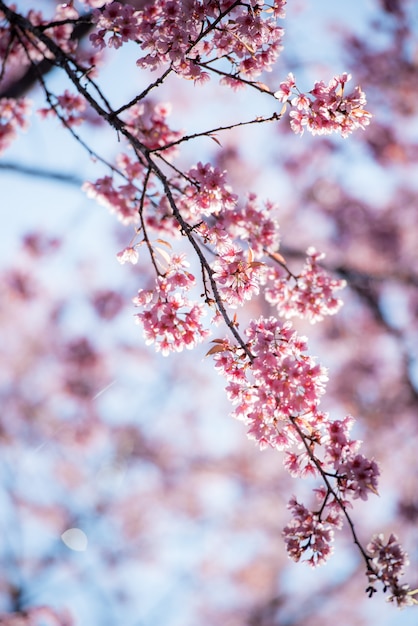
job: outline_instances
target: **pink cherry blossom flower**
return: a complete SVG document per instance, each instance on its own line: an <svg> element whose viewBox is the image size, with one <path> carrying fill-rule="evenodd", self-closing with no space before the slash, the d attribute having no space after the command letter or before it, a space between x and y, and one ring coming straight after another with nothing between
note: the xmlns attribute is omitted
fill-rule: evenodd
<svg viewBox="0 0 418 626"><path fill-rule="evenodd" d="M373 590L373 584L378 577L385 584L385 590L388 589L392 592L388 600L394 602L400 607L410 606L417 603L413 596L417 591L411 591L409 585L400 583L399 578L404 574L404 569L409 563L407 555L398 542L398 538L392 533L386 543L383 534L374 535L367 547L367 552L370 556L375 572L369 572L368 575L371 586L369 589Z"/></svg>
<svg viewBox="0 0 418 626"><path fill-rule="evenodd" d="M297 562L303 557L311 566L316 567L326 562L332 553L333 549L334 532L332 524L321 521L318 514L308 510L305 506L301 504L293 497L289 502L288 507L292 513L292 521L283 529L283 534L289 556Z"/></svg>
<svg viewBox="0 0 418 626"><path fill-rule="evenodd" d="M120 264L130 263L134 265L138 263L139 255L137 249L130 246L125 248L121 251L116 254L117 258Z"/></svg>
<svg viewBox="0 0 418 626"><path fill-rule="evenodd" d="M296 85L293 73L289 73L285 81L280 83L280 89L274 93L274 97L278 99L281 102L286 102L290 97L296 87Z"/></svg>
<svg viewBox="0 0 418 626"><path fill-rule="evenodd" d="M256 440L261 448L268 446L279 449L285 449L300 440L292 424L292 419L299 415L314 428L317 421L316 408L325 389L326 375L325 370L306 354L306 343L287 322L283 327L276 319L271 317L252 321L246 331L248 349L253 356L250 363L241 349L225 341L223 349L215 354L215 367L228 381L226 392L234 407L233 416L247 424L249 437Z"/></svg>
<svg viewBox="0 0 418 626"><path fill-rule="evenodd" d="M366 100L364 92L357 86L346 96L344 92L345 86L352 77L345 73L331 79L327 85L322 81L316 82L313 89L306 94L300 92L296 86L293 74L289 74L287 79L280 84L280 88L274 95L281 102L289 102L295 109L290 112L292 130L297 134L303 134L305 128L314 135L322 135L337 132L344 138L358 128L365 128L370 122L371 114L365 110Z"/></svg>
<svg viewBox="0 0 418 626"><path fill-rule="evenodd" d="M195 277L187 270L188 264L185 260L184 255L173 255L164 276L158 276L153 290L139 290L138 295L133 299L134 304L143 310L136 315L136 322L143 326L144 336L147 344L155 344L156 352L160 351L165 356L174 351L181 352L184 348L191 349L208 337L210 333L203 325L202 319L206 312L203 305L195 303L188 298L186 294L195 284Z"/></svg>
<svg viewBox="0 0 418 626"><path fill-rule="evenodd" d="M56 104L47 108L38 109L38 114L45 118L51 115L61 117L67 126L75 126L80 124L86 119L84 114L87 107L85 99L80 94L72 94L66 89L63 94L56 97Z"/></svg>
<svg viewBox="0 0 418 626"><path fill-rule="evenodd" d="M260 284L266 271L266 266L259 262L253 261L253 256L251 252L245 255L244 251L236 246L231 246L220 254L212 266L213 272L213 277L218 284L220 293L225 302L230 306L235 308L259 293L260 289Z"/></svg>
<svg viewBox="0 0 418 626"><path fill-rule="evenodd" d="M307 319L312 323L320 321L326 316L336 314L342 305L342 300L336 297L335 293L346 286L346 281L332 278L318 263L325 255L319 253L312 247L307 250L307 257L304 267L297 277L296 284L293 284L293 279L288 276L284 277L282 271L275 268L270 269L268 277L272 284L265 289L265 297L268 303L276 306L280 316L289 319L295 316Z"/></svg>
<svg viewBox="0 0 418 626"><path fill-rule="evenodd" d="M210 164L202 164L200 161L196 166L190 169L187 173L187 177L195 183L189 185L185 190L185 194L181 202L181 206L188 210L194 218L216 214L234 208L237 200L237 196L231 192L231 188L226 184L225 173Z"/></svg>
<svg viewBox="0 0 418 626"><path fill-rule="evenodd" d="M0 98L0 154L5 151L17 136L17 129L26 130L28 126L28 116L30 112L31 102L29 99L25 98L14 99L10 98Z"/></svg>
<svg viewBox="0 0 418 626"><path fill-rule="evenodd" d="M86 192L88 197L96 199L99 204L108 208L110 212L115 213L120 222L126 225L131 224L135 225L139 223L139 215L138 211L139 203L139 193L135 185L128 183L120 186L116 188L112 177L108 176L97 179L94 183L90 182L85 182L81 188Z"/></svg>

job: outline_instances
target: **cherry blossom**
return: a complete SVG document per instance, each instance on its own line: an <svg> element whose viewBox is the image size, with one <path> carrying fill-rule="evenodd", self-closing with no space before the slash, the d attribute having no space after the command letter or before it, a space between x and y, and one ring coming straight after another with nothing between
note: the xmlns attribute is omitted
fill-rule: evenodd
<svg viewBox="0 0 418 626"><path fill-rule="evenodd" d="M316 82L313 89L306 94L301 93L297 88L293 74L289 74L286 80L280 84L280 89L273 94L280 102L289 103L297 109L290 112L291 120L290 124L295 134L303 134L305 128L314 135L322 135L337 132L345 138L358 128L364 128L370 124L371 114L364 109L366 102L365 94L357 85L349 95L344 94L345 85L351 79L351 75L345 73L334 77L327 85L322 81Z"/></svg>
<svg viewBox="0 0 418 626"><path fill-rule="evenodd" d="M86 192L88 197L97 199L100 204L108 208L111 212L116 214L118 219L124 224L139 224L139 215L138 211L139 203L139 193L137 187L130 182L115 187L113 178L109 175L98 179L93 183L89 182L85 182L82 189Z"/></svg>
<svg viewBox="0 0 418 626"><path fill-rule="evenodd" d="M227 58L237 64L238 73L250 78L258 76L262 71L270 70L282 49L283 29L276 24L277 18L283 18L285 2L280 0L273 3L273 17L263 13L263 6L256 2L251 2L248 9L238 3L207 2L203 4L197 1L185 3L177 0L165 0L137 11L116 1L102 11L96 10L93 17L97 30L90 37L93 44L99 48L107 46L118 48L124 43L131 40L138 41L146 54L138 59L137 63L139 67L155 70L162 64L168 64L182 77L203 83L209 79L209 74L205 69L205 63L210 64L209 58ZM205 25L206 38L202 37L201 22Z"/></svg>
<svg viewBox="0 0 418 626"><path fill-rule="evenodd" d="M237 247L232 247L222 252L212 266L213 272L213 277L219 286L219 291L225 301L229 306L234 307L243 304L245 300L249 300L260 292L260 283L263 279L266 269L265 265L259 262L253 260L253 256L251 252L247 255Z"/></svg>
<svg viewBox="0 0 418 626"><path fill-rule="evenodd" d="M18 129L27 130L28 126L28 117L31 107L31 101L26 98L15 99L1 98L0 101L0 154L5 151L14 140L16 138Z"/></svg>
<svg viewBox="0 0 418 626"><path fill-rule="evenodd" d="M396 535L391 534L385 544L383 533L374 536L367 547L367 551L377 572L377 575L371 572L368 575L370 583L369 592L375 591L373 584L378 576L383 581L385 588L390 589L391 593L387 600L394 602L401 607L410 606L418 602L413 598L417 591L411 591L409 585L405 584L400 584L399 577L404 573L404 569L408 564L408 559L406 554L398 542Z"/></svg>
<svg viewBox="0 0 418 626"><path fill-rule="evenodd" d="M136 317L136 321L142 325L145 338L147 344L155 344L155 348L166 356L172 351L181 352L184 348L191 349L208 337L209 332L202 324L202 317L206 314L203 305L195 304L186 296L186 292L190 290L195 284L195 278L187 269L188 265L183 256L173 256L170 261L170 265L164 275L156 278L153 290L139 290L133 301L135 305L144 309Z"/></svg>
<svg viewBox="0 0 418 626"><path fill-rule="evenodd" d="M297 562L303 556L312 567L321 565L326 562L332 553L334 536L333 524L320 521L319 515L308 510L304 505L299 503L296 498L292 498L287 506L292 511L292 521L287 525L283 531L287 549L290 557Z"/></svg>
<svg viewBox="0 0 418 626"><path fill-rule="evenodd" d="M323 320L324 316L336 314L342 305L342 300L336 297L335 293L346 286L346 281L333 278L317 263L326 256L318 252L312 247L307 250L307 259L301 272L297 275L295 285L293 276L285 275L283 271L274 267L270 269L268 277L272 284L266 288L265 295L267 301L272 305L276 305L280 316L289 319L296 316L307 319L312 323Z"/></svg>
<svg viewBox="0 0 418 626"><path fill-rule="evenodd" d="M210 164L202 164L200 161L196 166L191 168L187 173L187 178L194 182L185 188L185 197L182 204L185 208L192 212L192 216L196 219L202 216L207 216L220 213L236 206L237 197L226 183L225 173Z"/></svg>
<svg viewBox="0 0 418 626"><path fill-rule="evenodd" d="M138 251L135 247L129 246L117 253L117 259L122 265L126 263L130 263L134 265L138 263L139 255Z"/></svg>
<svg viewBox="0 0 418 626"><path fill-rule="evenodd" d="M85 99L80 94L71 94L67 89L63 94L56 97L56 102L48 108L39 109L38 114L45 118L51 115L59 116L67 125L71 127L81 124L86 119L84 114L87 106Z"/></svg>
<svg viewBox="0 0 418 626"><path fill-rule="evenodd" d="M248 436L257 441L261 448L268 446L281 450L287 448L297 441L298 437L293 427L291 419L298 416L314 425L316 421L316 408L324 391L327 378L325 370L306 354L307 347L305 338L299 336L288 322L282 326L274 317L251 322L246 332L248 339L247 347L252 356L251 361L245 359L242 350L225 341L215 355L215 367L229 382L226 388L227 394L235 408L232 415L248 425Z"/></svg>

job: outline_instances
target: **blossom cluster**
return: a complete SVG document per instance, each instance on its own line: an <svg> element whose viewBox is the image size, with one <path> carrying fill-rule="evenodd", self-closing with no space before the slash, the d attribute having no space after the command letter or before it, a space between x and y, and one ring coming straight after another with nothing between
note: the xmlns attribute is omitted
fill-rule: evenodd
<svg viewBox="0 0 418 626"><path fill-rule="evenodd" d="M304 505L299 503L294 496L289 502L288 507L292 513L292 518L288 525L284 528L283 533L288 554L297 563L304 555L309 564L314 567L318 566L326 562L333 551L334 527L340 525L340 521L339 516L335 523L328 521L322 521L319 513L315 513L307 509Z"/></svg>
<svg viewBox="0 0 418 626"><path fill-rule="evenodd" d="M129 41L137 41L146 54L137 60L138 67L155 70L163 64L168 64L182 77L203 83L210 78L205 68L218 58L229 59L233 64L235 74L253 78L265 70L269 70L282 49L283 29L277 25L277 19L284 17L285 0L275 0L267 13L263 11L263 3L252 0L244 6L231 0L208 1L192 0L186 3L179 0L163 0L146 5L142 10L135 10L132 6L114 2L101 10L92 12L96 30L90 37L93 45L101 49L107 46L117 48Z"/></svg>
<svg viewBox="0 0 418 626"><path fill-rule="evenodd" d="M289 73L287 79L280 84L280 89L273 94L280 102L289 103L294 107L290 114L291 120L290 124L293 131L297 134L303 134L305 128L314 135L323 135L338 132L345 138L358 128L364 129L370 122L371 114L364 109L367 101L364 93L358 85L348 96L344 92L345 84L351 79L351 75L345 73L334 77L327 85L322 81L316 82L313 89L306 94L301 92L297 88L293 74Z"/></svg>
<svg viewBox="0 0 418 626"><path fill-rule="evenodd" d="M336 314L342 305L342 300L336 297L335 293L346 286L346 281L336 279L329 275L318 263L325 255L316 251L312 246L307 251L307 258L303 268L296 278L296 284L293 284L293 277L288 274L284 276L284 272L275 266L270 268L268 276L269 284L265 291L266 300L271 304L277 306L279 316L289 319L296 316L308 320L312 323L320 321L326 316Z"/></svg>
<svg viewBox="0 0 418 626"><path fill-rule="evenodd" d="M266 270L266 266L262 263L258 261L254 261L251 249L246 256L244 251L237 246L232 246L227 248L220 254L212 266L213 272L213 277L217 283L219 292L223 300L233 308L244 303L244 301L249 300L260 292L260 285L263 280Z"/></svg>
<svg viewBox="0 0 418 626"><path fill-rule="evenodd" d="M238 203L236 195L231 195L229 186L226 190L228 194L227 198L228 202L223 205L224 210L216 214L216 221L210 223L202 222L196 230L202 237L204 241L208 242L220 251L231 246L234 239L245 243L252 252L255 259L260 260L268 253L277 250L279 246L279 225L274 216L278 207L270 201L265 202L264 207L260 207L256 194L251 193L244 203Z"/></svg>
<svg viewBox="0 0 418 626"><path fill-rule="evenodd" d="M54 104L49 107L39 109L38 113L43 118L51 116L59 116L60 118L67 126L72 127L80 124L85 120L85 116L84 116L87 106L86 100L79 94L73 94L66 89L63 94L57 96Z"/></svg>
<svg viewBox="0 0 418 626"><path fill-rule="evenodd" d="M226 392L234 407L233 416L247 424L249 437L256 440L261 449L269 446L281 450L288 448L299 440L291 420L299 416L314 429L317 418L316 410L321 396L325 392L326 372L307 352L306 339L298 335L288 322L282 325L276 318L261 318L251 321L246 333L248 354L243 352L242 347L233 346L228 340L223 340L217 347L215 355L215 367L227 381Z"/></svg>
<svg viewBox="0 0 418 626"><path fill-rule="evenodd" d="M306 340L298 335L288 322L281 325L279 321L272 317L251 321L245 334L248 340L245 346L235 346L226 339L216 341L209 353L214 355L215 367L227 381L226 392L234 407L233 416L246 424L248 437L255 440L261 449L268 446L285 451L284 466L292 476L301 478L327 476L326 487L315 489L319 504L317 510L310 510L293 498L288 505L293 517L283 532L289 556L297 562L302 557L313 566L323 564L331 554L334 530L342 527L342 512L351 499L367 499L371 493L377 494L379 470L377 463L359 453L360 441L349 438L354 419L349 416L343 419L332 421L327 414L318 410L320 399L325 390L326 372L307 352Z"/></svg>
<svg viewBox="0 0 418 626"><path fill-rule="evenodd" d="M342 527L344 508L348 507L350 498L361 498L366 500L370 493L377 493L377 481L379 469L375 461L355 453L361 442L348 439L348 431L354 421L351 417L332 422L324 414L322 424L322 433L317 429L314 438L308 437L311 446L309 454L305 453L297 454L288 452L284 465L294 477L302 477L315 474L315 464L327 477L327 487L323 486L315 490L319 504L316 510L309 510L293 497L288 506L293 517L282 531L290 558L298 562L303 556L307 563L314 566L324 563L332 553L332 545L334 538L334 531ZM322 444L325 448L325 462L320 461L319 457L315 452L315 446ZM384 575L379 570L378 578L386 585ZM335 482L335 487L330 487L332 478ZM379 568L373 568L376 573Z"/></svg>
<svg viewBox="0 0 418 626"><path fill-rule="evenodd" d="M399 543L397 537L391 533L386 543L383 534L378 534L373 537L367 548L367 552L370 558L373 569L367 573L370 584L368 590L371 594L375 591L374 584L377 578L383 582L385 592L388 588L391 593L388 600L396 603L400 608L417 604L417 602L413 597L418 591L418 590L411 590L408 584L401 584L399 578L404 574L404 569L409 563L407 555Z"/></svg>
<svg viewBox="0 0 418 626"><path fill-rule="evenodd" d="M153 289L146 290L140 289L137 296L133 299L134 304L142 309L140 313L136 314L136 321L142 325L145 338L147 344L154 344L156 349L166 356L172 351L181 352L184 348L191 349L208 337L209 331L203 327L202 321L205 311L203 305L197 304L189 299L186 294L195 284L195 278L188 270L188 264L183 255L173 255L164 274L157 276Z"/></svg>
<svg viewBox="0 0 418 626"><path fill-rule="evenodd" d="M113 213L115 213L119 221L125 225L134 224L138 224L139 220L139 215L138 211L140 194L136 185L131 182L127 182L116 187L112 176L107 175L98 179L93 183L87 181L83 185L83 189L87 194L88 197L96 199L100 205L107 207Z"/></svg>
<svg viewBox="0 0 418 626"><path fill-rule="evenodd" d="M31 102L26 98L13 99L9 98L0 98L0 154L2 154L16 137L18 129L26 130L28 126L28 122L27 118L30 112Z"/></svg>
<svg viewBox="0 0 418 626"><path fill-rule="evenodd" d="M171 112L171 105L167 103L154 103L148 100L145 100L140 103L131 107L129 110L126 125L131 134L150 150L156 150L164 147L164 157L166 158L175 156L178 147L174 146L167 148L165 146L179 140L182 136L182 132L172 130L167 123L167 119Z"/></svg>
<svg viewBox="0 0 418 626"><path fill-rule="evenodd" d="M326 423L326 434L323 441L325 450L326 459L330 464L337 478L339 492L355 499L359 498L366 500L371 492L377 494L378 477L380 472L377 464L374 460L370 460L357 452L360 446L360 441L350 439L349 432L355 420L348 415L344 420L337 420Z"/></svg>
<svg viewBox="0 0 418 626"><path fill-rule="evenodd" d="M180 205L185 214L195 219L200 219L204 216L223 213L235 207L237 201L237 197L231 190L225 179L225 173L210 164L202 164L200 161L197 165L189 169L186 173L186 177L191 183L184 188L183 201L180 197Z"/></svg>

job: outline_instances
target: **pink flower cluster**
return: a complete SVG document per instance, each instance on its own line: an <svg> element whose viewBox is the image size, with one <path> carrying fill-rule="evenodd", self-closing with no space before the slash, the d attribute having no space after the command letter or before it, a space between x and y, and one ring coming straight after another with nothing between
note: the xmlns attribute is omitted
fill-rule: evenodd
<svg viewBox="0 0 418 626"><path fill-rule="evenodd" d="M133 224L135 225L139 223L139 215L140 193L137 187L130 181L115 188L113 177L109 176L105 176L98 179L93 183L86 181L81 188L86 192L88 197L96 199L99 204L108 208L110 212L115 213L119 221L125 225Z"/></svg>
<svg viewBox="0 0 418 626"><path fill-rule="evenodd" d="M246 256L242 249L237 246L231 246L221 252L212 266L213 272L213 278L216 280L221 297L229 306L235 308L259 293L261 283L267 268L263 263L253 260L253 255L250 250Z"/></svg>
<svg viewBox="0 0 418 626"><path fill-rule="evenodd" d="M186 187L180 199L180 205L187 217L199 219L203 216L215 215L227 211L235 206L237 201L237 196L233 194L230 187L226 184L225 175L220 169L209 164L202 164L200 161L197 165L188 170L185 177L191 182Z"/></svg>
<svg viewBox="0 0 418 626"><path fill-rule="evenodd" d="M292 513L292 519L288 525L284 528L283 533L288 554L297 563L303 555L307 562L314 567L318 566L326 562L333 550L332 543L334 539L334 527L339 524L339 520L337 524L327 521L321 521L321 515L310 511L294 497L289 502L288 507Z"/></svg>
<svg viewBox="0 0 418 626"><path fill-rule="evenodd" d="M279 449L286 449L299 440L290 419L303 416L303 420L314 428L317 420L316 410L320 397L324 392L327 378L325 370L320 366L306 353L307 347L305 339L299 336L289 323L282 325L273 317L266 319L262 317L251 322L246 332L248 352L252 355L251 361L242 348L233 345L227 340L221 342L216 351L215 358L215 367L228 381L226 392L234 407L233 416L247 424L249 438L256 440L261 449L269 446Z"/></svg>
<svg viewBox="0 0 418 626"><path fill-rule="evenodd" d="M318 511L310 511L293 497L288 505L293 517L283 532L289 556L298 562L303 554L306 558L307 562L313 566L322 564L332 553L331 545L335 529L341 529L343 508L349 506L349 499L359 498L366 500L371 492L377 494L377 484L379 473L379 468L374 460L370 460L357 452L361 441L349 439L349 432L355 420L348 415L345 419L331 422L326 414L321 414L313 431L311 423L307 426L299 419L298 426L299 435L303 432L309 444L309 453L296 454L288 451L284 464L292 476L306 477L323 471L327 477L327 487L323 486L315 490L319 503ZM321 456L316 450L316 446L321 446L324 452ZM383 576L378 577L385 583ZM331 481L336 485L331 488Z"/></svg>
<svg viewBox="0 0 418 626"><path fill-rule="evenodd" d="M87 107L87 104L84 98L79 94L72 94L66 89L63 94L56 97L56 101L54 105L47 108L38 109L38 112L43 119L49 116L57 116L68 126L72 127L81 124L85 119L84 113Z"/></svg>
<svg viewBox="0 0 418 626"><path fill-rule="evenodd" d="M26 130L28 126L28 122L27 118L30 112L31 104L30 100L26 98L13 99L5 98L0 98L0 154L2 154L9 146L16 137L18 129Z"/></svg>
<svg viewBox="0 0 418 626"><path fill-rule="evenodd" d="M370 122L371 114L364 109L366 102L365 94L357 85L349 95L344 94L345 84L351 79L351 75L345 73L334 77L327 85L322 81L316 82L313 89L307 94L302 93L297 89L294 77L291 72L285 81L280 84L280 88L274 95L281 102L285 103L289 102L294 108L290 113L291 120L290 124L294 132L298 134L303 134L305 128L314 135L322 135L337 132L344 138L358 128L365 128Z"/></svg>
<svg viewBox="0 0 418 626"><path fill-rule="evenodd" d="M138 40L141 35L140 20L139 13L131 4L123 4L119 2L112 2L102 10L94 9L92 18L98 30L90 35L90 39L93 45L102 50L107 45L116 49L121 47L125 43L132 40ZM106 42L105 36L111 33ZM105 5L102 1L100 5Z"/></svg>
<svg viewBox="0 0 418 626"><path fill-rule="evenodd" d="M226 392L234 407L233 416L247 424L249 439L255 439L261 449L268 446L285 451L284 466L293 477L309 477L326 476L326 486L315 489L319 505L317 510L309 510L294 498L290 502L291 520L283 531L289 556L297 562L302 556L313 566L320 565L331 555L334 530L341 528L344 508L349 505L349 500L359 498L365 500L372 493L377 494L379 466L358 452L361 442L350 438L349 433L354 421L351 416L339 421L330 421L328 414L318 411L320 399L325 389L326 371L308 355L305 339L298 336L289 323L281 325L276 318L253 320L246 331L248 340L245 346L234 346L227 340L217 340L209 353L214 355L216 369L227 379Z"/></svg>
<svg viewBox="0 0 418 626"><path fill-rule="evenodd" d="M243 204L236 203L216 216L216 223L212 226L202 225L199 231L203 237L217 247L221 247L232 244L232 240L238 239L246 243L256 259L260 259L268 252L276 250L279 246L279 224L271 215L277 208L272 202L266 201L263 209L259 206L256 194L252 193L248 196L247 201Z"/></svg>
<svg viewBox="0 0 418 626"><path fill-rule="evenodd" d="M138 294L133 301L136 306L141 307L142 311L136 315L136 322L142 324L147 345L155 343L156 350L161 352L166 357L171 351L181 352L184 348L191 349L208 337L209 331L203 327L201 320L206 311L203 306L190 301L186 294L195 284L195 277L187 271L188 265L183 255L173 255L167 270L163 276L157 276L153 290L139 290Z"/></svg>
<svg viewBox="0 0 418 626"><path fill-rule="evenodd" d="M272 284L265 291L265 298L271 305L276 305L280 316L289 319L295 316L306 319L313 323L320 321L326 316L336 314L342 305L342 300L336 297L335 292L347 286L345 281L332 278L318 263L325 255L318 252L312 247L307 250L307 259L301 272L296 278L296 284L292 286L293 278L288 275L284 276L282 271L275 267L270 268L268 277Z"/></svg>
<svg viewBox="0 0 418 626"><path fill-rule="evenodd" d="M182 137L182 132L170 129L167 123L167 118L171 112L171 105L166 103L156 103L146 100L130 108L127 121L127 129L144 145L151 150L156 150L176 141ZM164 150L164 157L167 158L173 156L177 153L177 147L173 146Z"/></svg>
<svg viewBox="0 0 418 626"><path fill-rule="evenodd" d="M405 568L409 562L406 554L398 542L397 537L393 534L390 535L388 540L385 544L384 536L381 534L374 536L367 547L367 552L370 557L374 572L369 570L368 575L370 586L367 591L371 594L375 591L373 584L378 578L383 582L385 592L388 588L391 593L388 600L394 602L400 607L410 606L418 603L413 597L418 590L411 591L409 585L400 583L399 579L403 574Z"/></svg>
<svg viewBox="0 0 418 626"><path fill-rule="evenodd" d="M96 199L99 204L108 208L111 213L115 213L119 221L125 225L136 225L140 222L139 213L139 209L142 195L141 188L143 186L144 174L144 167L137 159L133 160L127 154L122 153L116 157L116 161L118 170L126 182L116 187L112 176L105 176L96 180L94 183L88 181L84 183L82 189L86 192L88 197ZM143 208L147 207L150 203L148 198L144 195L143 202ZM148 188L152 187L151 183L148 183Z"/></svg>
<svg viewBox="0 0 418 626"><path fill-rule="evenodd" d="M277 26L276 21L284 16L285 0L276 0L265 14L262 2L251 0L244 6L235 6L233 0L191 0L184 2L177 0L162 0L147 4L143 10L135 10L132 6L114 2L102 10L95 10L92 16L98 30L89 37L95 47L103 48L107 45L117 48L127 41L137 41L147 53L137 61L139 67L155 70L162 64L169 64L180 76L200 82L206 81L210 76L204 67L219 58L228 59L233 62L235 74L242 74L249 78L259 75L262 71L270 69L282 49L283 29Z"/></svg>
<svg viewBox="0 0 418 626"><path fill-rule="evenodd" d="M354 422L353 418L347 416L343 421L338 420L327 423L326 428L327 433L324 439L325 451L327 461L331 463L337 479L339 492L346 497L350 496L355 499L360 498L367 501L370 492L377 494L378 478L380 473L378 465L374 460L370 460L361 454L356 453L360 446L361 441L349 439L349 432Z"/></svg>

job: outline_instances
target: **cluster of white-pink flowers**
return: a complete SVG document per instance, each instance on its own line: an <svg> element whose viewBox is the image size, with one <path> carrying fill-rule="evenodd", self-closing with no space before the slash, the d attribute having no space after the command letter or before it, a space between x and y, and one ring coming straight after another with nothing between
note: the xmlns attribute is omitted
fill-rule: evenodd
<svg viewBox="0 0 418 626"><path fill-rule="evenodd" d="M248 355L241 346L236 346L226 339L216 344L215 367L227 381L226 392L234 407L233 416L247 424L248 437L256 440L261 449L268 446L282 450L291 447L298 439L290 419L301 416L307 424L310 421L316 422L316 410L320 397L324 393L327 376L325 370L308 355L306 339L298 335L288 322L283 325L275 318L271 317L252 321L246 331Z"/></svg>
<svg viewBox="0 0 418 626"><path fill-rule="evenodd" d="M285 0L277 0L268 6L258 0L250 0L246 5L229 0L191 0L184 2L177 0L162 0L157 3L152 3L137 11L130 5L114 2L102 9L93 11L93 19L97 30L90 36L93 45L101 49L108 46L117 48L129 41L136 41L146 53L136 63L140 68L155 69L162 65L170 65L174 71L185 78L203 82L210 78L204 63L212 64L218 58L228 59L234 65L234 72L252 78L271 68L282 48L283 29L277 25L277 18L284 17ZM261 16L265 8L269 11Z"/></svg>
<svg viewBox="0 0 418 626"><path fill-rule="evenodd" d="M336 292L340 290L346 286L346 281L334 278L317 263L326 256L316 251L312 246L307 251L307 257L304 267L297 277L290 276L277 266L270 267L268 275L269 283L265 291L266 300L271 304L277 306L279 316L289 319L296 316L308 320L312 323L320 321L326 316L336 314L342 305L342 300L336 296Z"/></svg>
<svg viewBox="0 0 418 626"><path fill-rule="evenodd" d="M328 414L319 411L320 400L325 390L326 372L307 352L306 340L298 335L288 322L282 324L272 317L251 321L245 333L247 340L244 346L233 344L228 339L216 340L210 352L214 356L216 368L227 381L226 392L234 407L233 416L246 424L248 436L256 441L261 449L268 446L285 451L284 466L293 477L326 476L326 486L315 490L319 505L314 509L308 509L293 497L288 505L293 517L283 532L289 556L297 561L302 558L314 566L322 564L331 555L334 531L342 527L344 507L349 506L350 499L367 499L370 493L377 493L379 470L377 463L359 453L360 441L349 438L354 420L349 416L342 420L332 421Z"/></svg>
<svg viewBox="0 0 418 626"><path fill-rule="evenodd" d="M15 99L7 98L0 98L0 154L2 154L9 146L16 137L18 130L26 130L28 126L28 117L31 107L31 102L26 98Z"/></svg>
<svg viewBox="0 0 418 626"><path fill-rule="evenodd" d="M154 103L148 100L145 100L129 108L126 124L127 129L145 146L150 150L154 150L165 147L163 156L166 158L173 156L177 153L177 147L173 145L170 149L165 146L177 141L182 137L183 133L179 131L172 130L169 126L167 120L171 113L171 104L167 103Z"/></svg>
<svg viewBox="0 0 418 626"><path fill-rule="evenodd" d="M79 94L74 94L65 89L63 94L57 96L53 105L45 108L38 109L38 114L44 118L51 116L58 116L67 126L71 127L79 125L85 120L85 113L87 106L86 100Z"/></svg>
<svg viewBox="0 0 418 626"><path fill-rule="evenodd" d="M389 538L386 543L383 534L378 534L373 537L371 542L367 545L367 552L374 570L367 572L370 585L367 590L370 596L376 591L374 586L378 578L383 582L385 591L390 590L391 594L388 598L389 601L397 604L400 608L418 604L418 601L413 597L418 594L418 589L411 590L408 584L402 584L399 579L404 573L405 568L409 563L407 555L400 544L396 535L390 534Z"/></svg>
<svg viewBox="0 0 418 626"><path fill-rule="evenodd" d="M263 280L266 270L266 266L262 263L258 261L254 261L251 249L247 254L239 247L235 245L227 248L221 252L212 266L213 273L213 277L218 284L219 292L222 298L229 306L234 308L238 305L242 305L245 300L250 300L260 292L260 285Z"/></svg>
<svg viewBox="0 0 418 626"><path fill-rule="evenodd" d="M237 197L226 182L226 177L224 172L208 163L205 165L200 162L197 165L189 169L186 175L191 184L187 185L184 190L183 200L180 199L182 210L190 214L190 218L199 218L213 214L219 214L235 207L237 201Z"/></svg>
<svg viewBox="0 0 418 626"><path fill-rule="evenodd" d="M334 77L327 85L322 81L316 82L313 89L306 94L298 90L293 74L289 73L287 79L280 84L280 89L273 94L280 102L290 103L293 108L290 114L291 120L290 124L294 132L301 135L306 129L314 135L330 134L336 132L346 137L358 128L364 129L370 122L371 114L364 109L367 101L364 92L357 85L350 94L345 94L345 85L351 79L351 75L345 73Z"/></svg>
<svg viewBox="0 0 418 626"><path fill-rule="evenodd" d="M148 290L140 289L134 300L134 304L142 309L136 316L136 320L143 326L146 343L155 345L156 350L161 352L165 356L174 351L179 352L185 348L191 349L208 337L208 332L202 324L202 317L206 314L204 306L189 299L187 293L195 284L195 278L187 269L189 265L183 255L173 255L164 274L157 276L153 288Z"/></svg>
<svg viewBox="0 0 418 626"><path fill-rule="evenodd" d="M321 516L318 512L313 512L300 503L293 497L289 502L288 507L292 514L292 519L283 531L287 550L290 557L297 562L303 557L311 566L316 567L326 562L333 551L334 529L341 527L341 518L338 512L334 519L327 516Z"/></svg>

